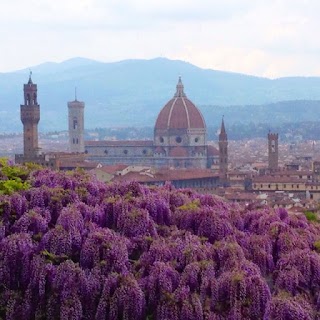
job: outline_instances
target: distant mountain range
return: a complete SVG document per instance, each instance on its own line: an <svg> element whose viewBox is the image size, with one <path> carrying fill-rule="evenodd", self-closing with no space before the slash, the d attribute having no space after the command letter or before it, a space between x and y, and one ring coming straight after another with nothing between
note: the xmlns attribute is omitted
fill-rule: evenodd
<svg viewBox="0 0 320 320"><path fill-rule="evenodd" d="M224 113L228 122L275 122L320 120L320 84L320 77L293 77L270 79L214 70L203 69L186 62L161 58L149 60L128 60L112 63L104 63L82 58L75 58L59 63L50 62L31 67L33 81L38 84L38 98L41 109L41 116L39 130L44 132L67 129L67 101L74 100L74 91L77 86L78 100L86 102L85 115L86 128L134 126L153 126L159 112L165 103L173 96L179 75L181 74L187 96L203 111L207 124L216 126ZM29 68L15 72L0 74L0 132L22 131L22 125L20 121L20 105L23 101L23 84L28 81Z"/></svg>

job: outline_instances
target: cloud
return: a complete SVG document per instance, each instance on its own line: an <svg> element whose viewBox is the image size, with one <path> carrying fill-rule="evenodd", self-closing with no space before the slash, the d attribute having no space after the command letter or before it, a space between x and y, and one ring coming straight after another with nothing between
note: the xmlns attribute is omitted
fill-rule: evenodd
<svg viewBox="0 0 320 320"><path fill-rule="evenodd" d="M317 41L316 32L320 27L317 14L320 10L320 0L204 0L200 1L190 0L164 0L160 1L140 0L55 0L12 0L2 4L0 15L0 38L3 50L0 54L0 70L5 71L24 67L50 60L60 61L77 55L104 61L112 61L130 58L151 58L159 56L182 59L203 67L274 77L285 75L304 74L319 74L320 64L318 58L320 51L320 41Z"/></svg>

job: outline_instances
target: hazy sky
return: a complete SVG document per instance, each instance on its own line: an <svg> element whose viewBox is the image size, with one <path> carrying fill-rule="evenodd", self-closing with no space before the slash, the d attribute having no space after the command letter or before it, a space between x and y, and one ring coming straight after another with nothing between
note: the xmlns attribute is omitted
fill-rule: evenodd
<svg viewBox="0 0 320 320"><path fill-rule="evenodd" d="M91 0L3 0L0 6L0 72L16 70L49 61L59 62L74 57L85 57L108 62L131 58L144 58L165 57L187 61L201 67L238 72L269 77L276 77L294 75L311 75L320 76L320 39L319 35L320 25L320 0L314 0Z"/></svg>

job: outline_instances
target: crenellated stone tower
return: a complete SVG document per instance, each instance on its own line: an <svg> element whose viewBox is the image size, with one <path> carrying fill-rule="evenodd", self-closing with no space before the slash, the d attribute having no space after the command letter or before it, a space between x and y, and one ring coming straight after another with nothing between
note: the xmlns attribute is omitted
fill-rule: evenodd
<svg viewBox="0 0 320 320"><path fill-rule="evenodd" d="M224 120L222 117L221 130L220 128L219 141L219 171L220 175L224 178L226 178L228 169L228 142L226 130L225 129Z"/></svg>
<svg viewBox="0 0 320 320"><path fill-rule="evenodd" d="M269 131L268 136L268 166L269 170L273 171L278 170L278 160L279 156L278 147L278 133L270 133Z"/></svg>
<svg viewBox="0 0 320 320"><path fill-rule="evenodd" d="M77 100L77 96L75 93L75 100L68 103L68 111L69 133L69 146L70 152L75 153L84 153L85 149L84 144L84 111L85 103Z"/></svg>
<svg viewBox="0 0 320 320"><path fill-rule="evenodd" d="M20 106L21 116L21 120L23 124L23 128L24 158L32 158L37 156L39 150L38 141L38 125L40 118L40 107L37 101L37 85L33 83L31 77L32 73L30 72L29 80L27 84L24 84L24 104Z"/></svg>

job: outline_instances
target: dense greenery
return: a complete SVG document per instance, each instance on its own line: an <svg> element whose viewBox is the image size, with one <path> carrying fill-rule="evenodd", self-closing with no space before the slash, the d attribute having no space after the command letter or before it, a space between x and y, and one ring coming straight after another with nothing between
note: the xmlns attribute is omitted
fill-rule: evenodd
<svg viewBox="0 0 320 320"><path fill-rule="evenodd" d="M5 158L0 158L0 194L11 194L19 190L26 190L31 186L27 180L29 175L31 171L38 167L32 164L29 164L25 166L14 166Z"/></svg>
<svg viewBox="0 0 320 320"><path fill-rule="evenodd" d="M27 174L24 181L29 184L29 188L0 196L0 316L4 319L133 319L174 319L188 320L257 319L272 320L320 319L320 230L318 221L308 221L305 215L290 215L284 210L251 210L228 204L212 196L196 194L190 190L176 190L169 184L162 187L148 188L135 183L106 185L79 171L65 173L46 170L38 170ZM13 177L26 168L12 167Z"/></svg>

